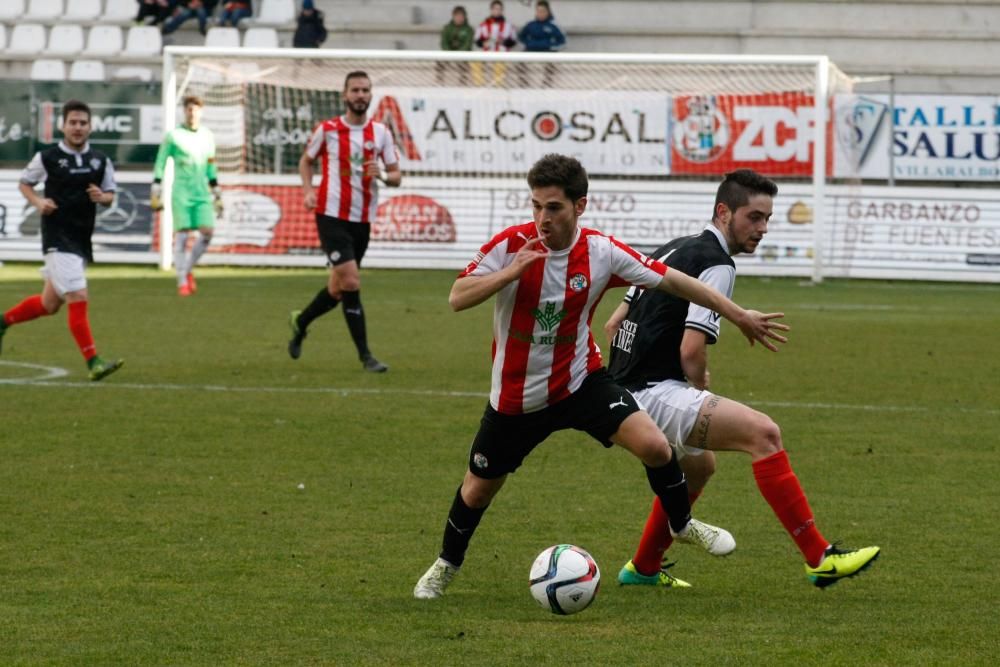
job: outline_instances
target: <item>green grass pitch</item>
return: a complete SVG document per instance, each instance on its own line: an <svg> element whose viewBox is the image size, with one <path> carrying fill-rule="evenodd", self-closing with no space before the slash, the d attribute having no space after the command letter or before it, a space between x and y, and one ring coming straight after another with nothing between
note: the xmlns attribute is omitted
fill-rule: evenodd
<svg viewBox="0 0 1000 667"><path fill-rule="evenodd" d="M718 560L684 545L673 548L677 575L695 584L687 591L621 589L614 576L633 551L651 498L641 466L621 450L606 451L582 434L562 433L542 445L510 480L482 522L462 572L441 601L414 601L412 585L437 554L443 524L488 392L491 304L452 314L446 300L454 272L365 270L363 292L373 352L392 368L381 377L363 373L339 311L315 323L297 363L286 356L288 310L302 307L325 282L323 271L204 269L196 297L178 299L171 276L147 268L97 267L90 272L91 320L101 354L126 358L126 368L100 384L90 384L62 313L8 330L0 362L0 665L435 665L890 664L894 665L995 664L998 651L1000 470L1000 286L836 281L812 287L795 280L739 279L736 300L753 308L785 311L792 339L777 355L751 347L729 326L710 357L714 390L768 412L782 427L786 446L824 534L850 546L881 545L883 556L868 572L821 592L807 583L798 553L757 491L745 455L719 454L719 471L695 508L697 516L731 529L739 544L733 556ZM589 549L602 568L603 586L593 606L577 616L556 618L530 599L528 569L539 550L562 541ZM34 265L0 267L0 308L5 309L42 286ZM609 292L594 321L598 330L622 294ZM64 377L34 381L48 371L30 365L69 371Z"/></svg>

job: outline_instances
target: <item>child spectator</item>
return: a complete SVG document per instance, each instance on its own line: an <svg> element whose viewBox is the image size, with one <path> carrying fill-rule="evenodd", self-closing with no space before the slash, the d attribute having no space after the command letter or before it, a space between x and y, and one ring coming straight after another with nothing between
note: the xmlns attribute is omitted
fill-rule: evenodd
<svg viewBox="0 0 1000 667"><path fill-rule="evenodd" d="M301 12L297 18L297 26L293 38L293 48L319 48L327 38L327 30L324 24L324 13L314 8L314 0L303 0Z"/></svg>
<svg viewBox="0 0 1000 667"><path fill-rule="evenodd" d="M456 6L452 12L452 20L442 28L440 40L440 49L446 51L468 51L472 49L475 31L468 23L466 9L462 6Z"/></svg>
<svg viewBox="0 0 1000 667"><path fill-rule="evenodd" d="M548 0L539 0L536 5L535 19L524 26L518 34L519 41L524 44L524 50L531 52L544 52L557 51L565 45L565 37L554 21Z"/></svg>

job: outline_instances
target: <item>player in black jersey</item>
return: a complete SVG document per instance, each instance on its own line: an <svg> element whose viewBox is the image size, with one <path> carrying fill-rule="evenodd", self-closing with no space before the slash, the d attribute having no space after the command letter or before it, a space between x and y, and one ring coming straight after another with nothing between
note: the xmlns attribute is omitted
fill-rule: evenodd
<svg viewBox="0 0 1000 667"><path fill-rule="evenodd" d="M878 546L849 551L835 548L820 534L806 498L789 463L778 427L768 416L737 402L709 393L707 347L719 337L719 315L668 293L633 288L604 327L611 344L609 369L615 380L632 392L671 442L687 476L692 504L715 469L714 450L742 451L751 455L753 472L758 488L805 557L807 574L816 586L825 587L865 569L880 555ZM776 183L750 170L738 170L727 175L717 191L712 221L701 234L672 240L651 255L671 267L696 277L731 298L735 279L734 254L753 253L766 233L777 189ZM672 541L666 513L658 502L654 502L637 553L619 572L619 583L683 587L690 585L672 576L662 564L663 554ZM734 540L725 530L720 539Z"/></svg>
<svg viewBox="0 0 1000 667"><path fill-rule="evenodd" d="M104 154L91 148L88 142L91 131L91 113L88 105L77 99L65 103L62 110L64 139L56 146L36 153L22 174L19 186L22 195L40 212L45 284L42 293L30 296L5 312L0 320L0 342L10 326L56 313L64 303L68 303L68 326L88 366L90 379L97 382L122 366L123 360L106 362L97 353L88 319L88 299L85 264L93 261L91 239L95 225L97 204L112 204L116 188L112 163ZM39 182L44 182L43 196L34 191Z"/></svg>

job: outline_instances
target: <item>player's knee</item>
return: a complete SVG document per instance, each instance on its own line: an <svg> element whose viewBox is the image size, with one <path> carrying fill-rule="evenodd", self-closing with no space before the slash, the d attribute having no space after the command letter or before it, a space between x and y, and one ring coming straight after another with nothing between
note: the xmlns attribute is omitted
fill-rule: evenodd
<svg viewBox="0 0 1000 667"><path fill-rule="evenodd" d="M341 279L340 284L340 288L342 291L353 292L359 291L360 287L360 278L357 276L346 276Z"/></svg>
<svg viewBox="0 0 1000 667"><path fill-rule="evenodd" d="M660 432L656 430L655 434L650 434L644 437L640 444L638 451L641 453L640 457L644 464L650 467L655 468L661 467L668 464L671 460L673 456L672 449L664 435Z"/></svg>
<svg viewBox="0 0 1000 667"><path fill-rule="evenodd" d="M213 237L214 230L210 228L203 228L199 230L201 237L203 241L206 245L210 243Z"/></svg>
<svg viewBox="0 0 1000 667"><path fill-rule="evenodd" d="M781 436L780 427L769 417L765 415L762 415L755 421L753 437L752 452L756 457L766 457L780 452L783 448Z"/></svg>

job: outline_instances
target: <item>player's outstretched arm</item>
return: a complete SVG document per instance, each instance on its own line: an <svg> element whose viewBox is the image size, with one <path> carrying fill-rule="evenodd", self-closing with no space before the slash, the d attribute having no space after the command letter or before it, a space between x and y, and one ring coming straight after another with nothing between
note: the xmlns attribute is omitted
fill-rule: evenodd
<svg viewBox="0 0 1000 667"><path fill-rule="evenodd" d="M485 301L509 284L519 278L530 264L542 258L547 254L543 251L534 248L542 240L539 236L526 242L514 257L513 262L500 270L484 275L469 275L457 278L453 285L449 298L449 304L455 312L473 307Z"/></svg>
<svg viewBox="0 0 1000 667"><path fill-rule="evenodd" d="M737 326L752 345L758 340L770 351L778 351L773 341L784 343L788 340L777 332L790 330L788 326L774 321L784 316L783 312L766 314L742 308L710 286L671 267L666 273L657 288L669 292L714 311Z"/></svg>

